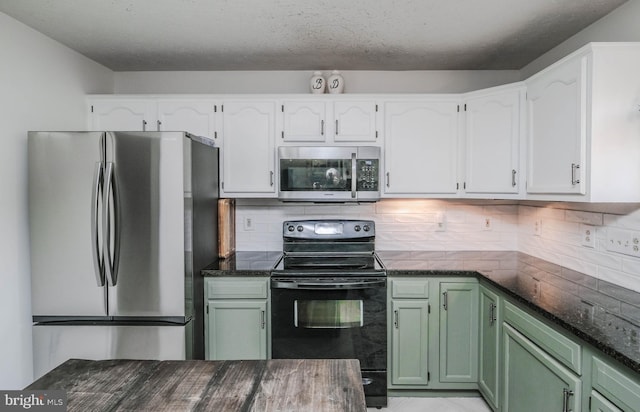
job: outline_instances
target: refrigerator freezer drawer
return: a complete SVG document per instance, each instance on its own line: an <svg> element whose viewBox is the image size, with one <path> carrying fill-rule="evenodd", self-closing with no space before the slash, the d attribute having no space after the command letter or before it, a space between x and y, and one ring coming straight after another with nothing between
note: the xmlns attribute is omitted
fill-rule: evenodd
<svg viewBox="0 0 640 412"><path fill-rule="evenodd" d="M182 360L186 358L186 346L185 339L187 326L91 326L33 325L34 380L37 379L70 358L97 360L104 359L145 359L168 360Z"/></svg>

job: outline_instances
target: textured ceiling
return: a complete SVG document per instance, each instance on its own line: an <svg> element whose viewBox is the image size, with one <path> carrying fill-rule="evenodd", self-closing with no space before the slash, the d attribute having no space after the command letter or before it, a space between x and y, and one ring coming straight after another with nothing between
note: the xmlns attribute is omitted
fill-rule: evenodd
<svg viewBox="0 0 640 412"><path fill-rule="evenodd" d="M337 68L343 70L452 70L519 69L547 51L619 6L627 0L0 0L1 11L115 71L164 70L327 70Z"/></svg>

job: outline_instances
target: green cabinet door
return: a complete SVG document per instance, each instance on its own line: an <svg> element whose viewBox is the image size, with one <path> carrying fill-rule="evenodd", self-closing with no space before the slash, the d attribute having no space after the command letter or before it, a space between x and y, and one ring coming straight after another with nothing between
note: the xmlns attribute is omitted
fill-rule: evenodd
<svg viewBox="0 0 640 412"><path fill-rule="evenodd" d="M499 391L499 344L501 317L499 302L499 296L487 288L480 286L479 302L480 306L479 317L479 388L485 399L494 409L498 409Z"/></svg>
<svg viewBox="0 0 640 412"><path fill-rule="evenodd" d="M440 287L440 355L439 382L456 383L478 383L478 282L441 282Z"/></svg>
<svg viewBox="0 0 640 412"><path fill-rule="evenodd" d="M207 307L207 337L207 360L232 360L267 359L267 334L266 325L267 305L266 301L238 300L209 300Z"/></svg>
<svg viewBox="0 0 640 412"><path fill-rule="evenodd" d="M591 391L590 403L589 401L590 407L589 412L622 412L623 410L617 407L603 396L596 391Z"/></svg>
<svg viewBox="0 0 640 412"><path fill-rule="evenodd" d="M506 323L503 325L504 355L504 398L502 410L506 412L581 411L581 380L572 372Z"/></svg>
<svg viewBox="0 0 640 412"><path fill-rule="evenodd" d="M428 383L428 315L429 311L428 300L392 300L391 366L391 385L414 385L413 388L425 387Z"/></svg>

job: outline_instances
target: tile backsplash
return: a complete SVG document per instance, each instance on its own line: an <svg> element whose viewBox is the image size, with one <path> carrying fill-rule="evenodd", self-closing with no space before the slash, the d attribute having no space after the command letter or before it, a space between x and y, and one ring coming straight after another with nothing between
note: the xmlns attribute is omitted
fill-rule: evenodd
<svg viewBox="0 0 640 412"><path fill-rule="evenodd" d="M562 208L545 205L530 205L506 201L427 200L419 199L385 199L375 203L361 204L327 204L283 203L270 199L238 199L236 209L236 250L241 251L282 251L282 224L284 220L333 218L374 220L376 224L376 249L381 250L432 251L491 250L519 251L589 275L640 292L640 258L609 250L608 234L620 229L640 232L640 209L626 208L622 213L618 207L603 205L595 213L591 207L571 206ZM589 241L584 239L586 229L590 232Z"/></svg>

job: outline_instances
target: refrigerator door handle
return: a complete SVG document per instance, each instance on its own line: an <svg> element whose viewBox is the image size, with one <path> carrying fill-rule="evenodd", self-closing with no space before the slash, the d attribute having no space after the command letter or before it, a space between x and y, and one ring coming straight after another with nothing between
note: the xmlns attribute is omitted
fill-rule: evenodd
<svg viewBox="0 0 640 412"><path fill-rule="evenodd" d="M104 264L108 286L116 286L119 258L119 227L117 205L117 199L114 181L114 164L107 161L106 166L103 211L103 246ZM110 204L113 203L113 218L112 220ZM112 231L113 233L113 252L111 251L112 241Z"/></svg>
<svg viewBox="0 0 640 412"><path fill-rule="evenodd" d="M96 275L97 286L101 287L105 285L104 260L100 252L99 223L99 211L100 195L103 191L104 178L103 171L103 162L96 162L93 179L92 198L92 204L91 229L92 249L95 277Z"/></svg>

